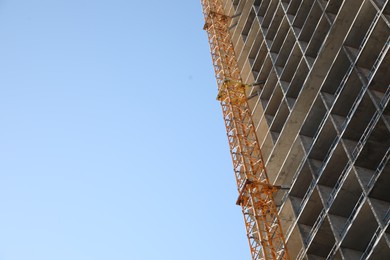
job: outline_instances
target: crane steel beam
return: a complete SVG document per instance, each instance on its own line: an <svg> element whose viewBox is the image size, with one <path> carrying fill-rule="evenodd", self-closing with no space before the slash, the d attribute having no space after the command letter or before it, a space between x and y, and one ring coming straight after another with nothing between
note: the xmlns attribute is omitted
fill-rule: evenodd
<svg viewBox="0 0 390 260"><path fill-rule="evenodd" d="M245 88L238 65L229 31L230 17L224 14L223 6L221 0L201 0L205 23L204 28L207 32L218 89L217 99L220 101L228 139L239 196L237 202L242 208L251 255L253 260L266 259L289 259L285 242L273 196L277 188L270 184L264 163L246 95Z"/></svg>

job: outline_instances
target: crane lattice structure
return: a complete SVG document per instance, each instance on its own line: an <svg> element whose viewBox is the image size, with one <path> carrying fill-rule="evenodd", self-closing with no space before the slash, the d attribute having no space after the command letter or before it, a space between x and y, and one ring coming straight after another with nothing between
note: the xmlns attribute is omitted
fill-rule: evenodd
<svg viewBox="0 0 390 260"><path fill-rule="evenodd" d="M205 23L204 28L207 32L218 89L218 94L217 98L221 103L235 176L239 195L237 202L242 208L251 255L253 260L266 259L289 259L285 242L273 196L277 188L270 184L262 156L259 143L246 96L245 88L237 62L229 31L230 17L224 14L223 6L221 0L201 0Z"/></svg>

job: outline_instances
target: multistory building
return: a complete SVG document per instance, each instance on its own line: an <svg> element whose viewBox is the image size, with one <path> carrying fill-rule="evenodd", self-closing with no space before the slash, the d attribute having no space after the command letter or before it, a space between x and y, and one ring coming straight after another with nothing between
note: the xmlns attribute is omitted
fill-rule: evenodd
<svg viewBox="0 0 390 260"><path fill-rule="evenodd" d="M390 63L389 54L390 18L390 4L388 0L223 0L226 14L232 17L231 35L243 81L253 87L248 90L248 98L271 184L285 186L274 195L276 201L289 254L291 259L390 259L390 104Z"/></svg>

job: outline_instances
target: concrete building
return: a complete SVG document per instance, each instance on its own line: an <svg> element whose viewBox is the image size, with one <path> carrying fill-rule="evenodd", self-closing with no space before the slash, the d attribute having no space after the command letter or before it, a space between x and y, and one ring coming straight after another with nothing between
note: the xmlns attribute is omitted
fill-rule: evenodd
<svg viewBox="0 0 390 260"><path fill-rule="evenodd" d="M272 184L289 186L275 195L288 248L291 259L390 259L390 148L390 70L389 47L390 25L390 4L388 0L223 0L227 15L242 14L232 20L232 38L244 82L249 84L257 83L248 93L249 101L269 176Z"/></svg>

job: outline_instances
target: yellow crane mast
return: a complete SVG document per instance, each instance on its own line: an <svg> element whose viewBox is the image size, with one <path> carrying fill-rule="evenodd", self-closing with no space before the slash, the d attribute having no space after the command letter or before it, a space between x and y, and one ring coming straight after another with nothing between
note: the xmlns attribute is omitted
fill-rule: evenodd
<svg viewBox="0 0 390 260"><path fill-rule="evenodd" d="M273 196L277 188L270 184L262 156L255 128L247 101L245 90L246 85L243 83L229 32L230 17L224 14L223 6L221 0L201 0L205 23L204 28L207 32L214 69L218 87L218 94L217 98L221 103L235 176L239 195L237 203L242 209L251 255L253 260L266 259L289 259L285 242Z"/></svg>

